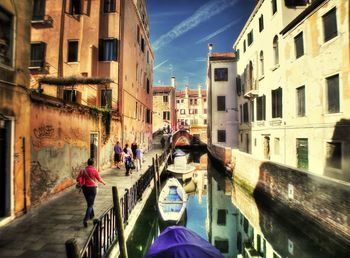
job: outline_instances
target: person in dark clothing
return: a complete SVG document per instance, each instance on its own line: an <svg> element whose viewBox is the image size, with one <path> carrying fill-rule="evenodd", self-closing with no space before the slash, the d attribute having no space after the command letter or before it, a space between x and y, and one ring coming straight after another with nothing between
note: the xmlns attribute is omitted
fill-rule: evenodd
<svg viewBox="0 0 350 258"><path fill-rule="evenodd" d="M131 145L131 149L133 154L133 158L137 157L136 156L137 144L135 140Z"/></svg>
<svg viewBox="0 0 350 258"><path fill-rule="evenodd" d="M96 195L97 181L98 181L105 185L106 184L100 176L97 170L93 167L94 163L94 159L90 158L87 162L87 167L86 165L85 169L81 170L77 178L77 182L78 182L83 185L82 186L83 193L87 204L87 207L84 219L83 218L83 223L84 227L87 227L87 221L90 219L94 218L94 212L93 208L94 202Z"/></svg>

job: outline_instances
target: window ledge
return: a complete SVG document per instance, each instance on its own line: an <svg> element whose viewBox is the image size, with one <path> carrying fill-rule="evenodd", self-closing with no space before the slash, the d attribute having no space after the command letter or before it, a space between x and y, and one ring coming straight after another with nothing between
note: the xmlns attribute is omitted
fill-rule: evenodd
<svg viewBox="0 0 350 258"><path fill-rule="evenodd" d="M9 66L5 64L0 63L0 68L1 68L11 71L15 71L15 68L11 66Z"/></svg>
<svg viewBox="0 0 350 258"><path fill-rule="evenodd" d="M343 112L338 112L336 113L324 113L323 115L327 117L338 116L343 115Z"/></svg>
<svg viewBox="0 0 350 258"><path fill-rule="evenodd" d="M274 71L280 67L279 63L278 65L277 63L275 66L270 69L273 71Z"/></svg>
<svg viewBox="0 0 350 258"><path fill-rule="evenodd" d="M67 62L67 64L71 65L75 65L80 63L77 61L75 62Z"/></svg>
<svg viewBox="0 0 350 258"><path fill-rule="evenodd" d="M319 47L323 48L321 47L326 47L331 44L339 38L340 38L340 35L338 30L338 35L333 38L328 40L329 41L323 42L323 44Z"/></svg>

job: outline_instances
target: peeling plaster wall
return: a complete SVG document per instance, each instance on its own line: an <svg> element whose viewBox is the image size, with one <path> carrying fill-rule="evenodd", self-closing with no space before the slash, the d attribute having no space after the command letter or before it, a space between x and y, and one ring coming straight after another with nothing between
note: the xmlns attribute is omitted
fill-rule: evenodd
<svg viewBox="0 0 350 258"><path fill-rule="evenodd" d="M40 103L32 103L31 126L31 200L34 206L41 203L44 200L56 193L74 184L76 176L81 169L85 167L87 159L90 157L90 133L97 133L99 138L98 147L98 159L99 169L109 167L112 163L114 142L119 138L120 125L112 119L111 132L111 137L105 135L104 126L100 119L93 117L88 113L84 113L69 109L69 111L63 107L60 109Z"/></svg>

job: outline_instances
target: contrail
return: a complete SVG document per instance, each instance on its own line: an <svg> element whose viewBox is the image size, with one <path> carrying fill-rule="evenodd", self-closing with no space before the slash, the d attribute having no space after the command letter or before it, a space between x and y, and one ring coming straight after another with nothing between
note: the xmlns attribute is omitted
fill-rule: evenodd
<svg viewBox="0 0 350 258"><path fill-rule="evenodd" d="M201 39L196 42L196 44L197 44L201 43L206 42L212 38L214 38L214 37L228 29L239 22L240 20L241 19L236 19L238 20L235 20L218 30Z"/></svg>
<svg viewBox="0 0 350 258"><path fill-rule="evenodd" d="M220 13L226 9L236 4L237 0L218 0L216 1L212 1L204 5L197 9L193 15L184 20L154 42L153 47L154 50L158 50L165 45L168 44L183 34L196 27L201 23Z"/></svg>
<svg viewBox="0 0 350 258"><path fill-rule="evenodd" d="M157 69L167 62L168 62L168 59L164 61L154 67L153 70L156 70Z"/></svg>

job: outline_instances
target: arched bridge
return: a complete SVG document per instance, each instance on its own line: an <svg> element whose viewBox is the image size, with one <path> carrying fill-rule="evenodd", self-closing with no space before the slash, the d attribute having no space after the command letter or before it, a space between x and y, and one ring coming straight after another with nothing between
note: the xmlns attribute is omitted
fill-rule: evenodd
<svg viewBox="0 0 350 258"><path fill-rule="evenodd" d="M196 137L191 134L190 134L189 130L184 129L180 129L172 134L172 144L174 147L179 146L185 146L198 145L203 144L198 137Z"/></svg>

